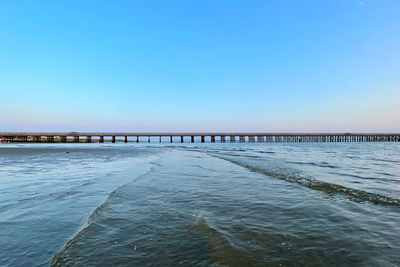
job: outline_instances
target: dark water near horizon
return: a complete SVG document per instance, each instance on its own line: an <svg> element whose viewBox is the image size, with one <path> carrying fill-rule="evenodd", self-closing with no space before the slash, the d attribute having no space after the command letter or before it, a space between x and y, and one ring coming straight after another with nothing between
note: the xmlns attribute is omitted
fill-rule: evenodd
<svg viewBox="0 0 400 267"><path fill-rule="evenodd" d="M271 143L257 144L179 144L174 145L110 144L0 145L0 266L116 266L305 266L400 266L400 143Z"/></svg>

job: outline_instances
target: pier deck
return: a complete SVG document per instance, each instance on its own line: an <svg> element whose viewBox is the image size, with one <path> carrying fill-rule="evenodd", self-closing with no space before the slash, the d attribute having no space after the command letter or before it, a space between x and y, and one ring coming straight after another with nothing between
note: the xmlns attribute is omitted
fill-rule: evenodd
<svg viewBox="0 0 400 267"><path fill-rule="evenodd" d="M196 138L202 143L228 142L232 143L239 142L241 143L246 142L306 142L400 142L400 133L259 133L220 133L216 132L204 133L181 133L177 132L167 133L146 132L141 133L127 132L0 132L0 141L4 142L55 143L53 142L66 143L85 143L97 142L101 143L106 142L147 142L151 142L151 137L161 143L163 141L174 142L173 137L179 137L177 142L182 143L187 142L194 143ZM166 140L161 139L168 136Z"/></svg>

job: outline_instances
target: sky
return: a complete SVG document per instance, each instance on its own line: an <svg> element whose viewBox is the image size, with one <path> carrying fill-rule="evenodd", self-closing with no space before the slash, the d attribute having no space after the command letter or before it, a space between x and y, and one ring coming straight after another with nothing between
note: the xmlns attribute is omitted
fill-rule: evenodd
<svg viewBox="0 0 400 267"><path fill-rule="evenodd" d="M0 131L97 131L166 132L170 131L273 132L400 132L400 1L396 0L308 0L244 1L226 0L176 1L172 0L124 1L28 1L0 0Z"/></svg>

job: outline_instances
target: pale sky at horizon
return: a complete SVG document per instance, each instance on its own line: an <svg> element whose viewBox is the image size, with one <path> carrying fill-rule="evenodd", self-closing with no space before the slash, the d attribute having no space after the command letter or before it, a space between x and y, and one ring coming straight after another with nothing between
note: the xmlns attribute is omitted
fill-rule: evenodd
<svg viewBox="0 0 400 267"><path fill-rule="evenodd" d="M0 131L199 131L328 132L400 132L400 0L332 1L321 0L299 1L222 1L0 1Z"/></svg>

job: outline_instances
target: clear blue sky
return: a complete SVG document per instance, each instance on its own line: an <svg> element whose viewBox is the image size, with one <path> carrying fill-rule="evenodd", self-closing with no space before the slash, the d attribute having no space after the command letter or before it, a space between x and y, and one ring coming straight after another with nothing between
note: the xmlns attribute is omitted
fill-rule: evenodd
<svg viewBox="0 0 400 267"><path fill-rule="evenodd" d="M0 131L48 130L133 131L323 131L400 131L400 0L317 0L235 1L231 0L187 1L6 1L0 2Z"/></svg>

